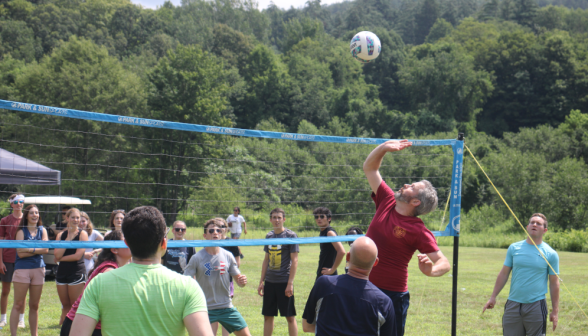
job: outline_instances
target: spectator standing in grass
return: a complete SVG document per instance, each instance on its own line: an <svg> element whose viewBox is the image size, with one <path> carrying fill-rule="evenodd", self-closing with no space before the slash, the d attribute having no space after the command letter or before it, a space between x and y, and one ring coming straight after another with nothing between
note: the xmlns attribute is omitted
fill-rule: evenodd
<svg viewBox="0 0 588 336"><path fill-rule="evenodd" d="M376 206L376 212L368 229L366 236L373 240L378 248L380 261L372 270L369 280L392 299L396 316L397 336L404 336L404 330L410 299L408 288L408 265L416 250L419 250L418 261L420 271L427 276L438 277L443 275L450 270L450 264L439 248L432 232L426 228L422 220L418 216L424 215L434 210L438 202L436 190L429 181L424 180L410 184L406 184L396 193L382 180L379 169L386 153L400 151L413 145L406 140L396 141L392 140L384 143L375 148L364 161L363 169L373 193L371 194Z"/></svg>
<svg viewBox="0 0 588 336"><path fill-rule="evenodd" d="M303 332L314 333L321 336L334 336L355 335L392 336L396 335L394 308L391 299L368 280L371 269L378 261L378 250L374 242L369 237L360 237L355 242L347 255L350 264L349 273L343 275L328 277L320 277L315 283L309 295L303 315Z"/></svg>
<svg viewBox="0 0 588 336"><path fill-rule="evenodd" d="M234 333L238 336L251 336L246 323L242 316L233 305L230 294L230 278L241 287L244 287L248 281L245 275L241 274L236 261L230 252L217 246L211 247L206 247L195 254L190 260L185 270L185 275L194 277L200 285L206 297L209 320L212 326L213 335L217 332L219 323L230 333ZM222 227L223 223L215 218L207 221L204 225L204 238L207 240L222 240L224 230Z"/></svg>
<svg viewBox="0 0 588 336"><path fill-rule="evenodd" d="M121 209L117 210L113 210L111 214L109 220L109 230L105 233L107 234L115 230L121 230L123 221L125 217L125 210Z"/></svg>
<svg viewBox="0 0 588 336"><path fill-rule="evenodd" d="M342 260L345 255L345 250L341 242L335 242L331 243L320 243L320 252L316 278L318 278L323 275L337 275L337 269ZM333 237L337 236L335 229L331 227L331 223L332 213L327 207L319 207L314 209L313 213L316 223L320 230L320 237Z"/></svg>
<svg viewBox="0 0 588 336"><path fill-rule="evenodd" d="M0 301L0 308L1 312L0 321L0 327L7 326L7 310L8 300L12 284L16 257L16 249L7 248L5 249L0 249L0 280L2 283L2 289ZM8 201L13 213L5 217L0 220L0 240L14 240L20 223L23 216L23 211L25 197L21 194L14 194L9 197ZM19 327L25 328L24 317L24 304L23 310L19 312Z"/></svg>
<svg viewBox="0 0 588 336"><path fill-rule="evenodd" d="M83 336L91 336L97 324L100 320L103 336L131 336L158 335L185 336L186 328L190 336L212 336L206 305L206 299L198 283L190 278L179 274L161 265L161 258L167 247L167 229L164 217L159 210L148 205L132 209L125 218L122 227L126 245L131 249L132 262L125 266L97 276L86 288L72 325L70 335Z"/></svg>
<svg viewBox="0 0 588 336"><path fill-rule="evenodd" d="M172 248L168 247L165 254L162 258L162 264L166 267L180 274L183 274L183 270L191 258L195 253L195 247L180 247ZM174 237L172 240L180 241L185 240L185 236L187 228L185 222L181 221L175 221L172 226L172 232Z"/></svg>
<svg viewBox="0 0 588 336"><path fill-rule="evenodd" d="M106 248L101 250L96 261L94 269L90 269L88 281L85 286L87 286L93 278L100 274L113 270L128 264L131 258L131 254L129 248ZM72 324L83 295L83 292L77 299L72 306L66 317L62 326L60 336L69 336ZM114 231L106 237L105 241L118 241L123 240L123 235L121 231ZM92 336L101 336L101 326L99 322L92 334Z"/></svg>
<svg viewBox="0 0 588 336"><path fill-rule="evenodd" d="M240 215L240 208L236 206L233 210L233 214L229 215L226 221L227 222L231 232L231 239L239 239L242 233L247 234L246 223L244 217Z"/></svg>
<svg viewBox="0 0 588 336"><path fill-rule="evenodd" d="M11 336L17 336L17 325L20 324L18 316L19 312L24 311L27 291L29 295L29 322L30 332L32 336L38 335L38 314L42 291L45 280L45 265L42 254L46 254L49 248L32 248L20 248L16 249L15 269L13 278L14 290L14 304L11 311L10 324ZM16 240L35 241L48 241L48 235L46 230L43 226L37 205L29 205L24 211L16 236Z"/></svg>
<svg viewBox="0 0 588 336"><path fill-rule="evenodd" d="M86 231L88 237L88 241L103 241L104 237L98 231L94 229L93 224L90 219L87 213L81 210L80 214L81 218L80 219L79 228ZM94 267L94 256L102 251L101 249L87 248L84 254L84 261L86 270L86 274L89 276L90 272Z"/></svg>
<svg viewBox="0 0 588 336"><path fill-rule="evenodd" d="M514 243L509 246L503 267L498 276L491 297L484 306L483 312L487 309L493 309L496 304L496 298L505 285L512 270L512 276L509 296L504 309L503 320L503 336L537 336L546 335L548 311L545 296L547 292L548 281L552 307L552 311L549 315L549 319L553 324L554 332L558 323L559 301L559 258L557 252L550 247L547 243L543 242L543 236L548 230L548 220L542 213L535 213L531 217L526 228L528 236L525 240Z"/></svg>
<svg viewBox="0 0 588 336"><path fill-rule="evenodd" d="M269 245L264 246L265 257L262 263L262 269L260 282L258 288L258 294L263 297L262 315L264 316L264 336L268 336L272 335L274 327L274 318L278 313L286 318L288 325L288 331L290 336L294 336L298 334L294 296L294 279L297 271L299 247L297 244L286 245L278 244L272 245L270 240ZM270 213L270 221L274 229L266 235L266 239L285 238L297 238L297 234L283 226L286 219L285 211L280 208L275 208Z"/></svg>
<svg viewBox="0 0 588 336"><path fill-rule="evenodd" d="M227 221L226 219L227 224L230 229L231 233L231 239L239 239L242 232L247 235L246 223L244 217L240 215L240 208L236 206L233 210L233 214L228 216ZM244 257L239 248L240 257L244 259Z"/></svg>
<svg viewBox="0 0 588 336"><path fill-rule="evenodd" d="M57 290L62 306L62 312L59 323L61 326L72 305L83 291L86 280L86 269L84 260L84 256L86 249L82 248L72 249L56 248L54 251L55 261L59 262L57 274L55 281L57 286ZM79 228L81 217L80 211L76 208L70 208L67 213L68 223L67 228L57 235L57 241L71 242L78 241L88 241L88 234L83 230Z"/></svg>

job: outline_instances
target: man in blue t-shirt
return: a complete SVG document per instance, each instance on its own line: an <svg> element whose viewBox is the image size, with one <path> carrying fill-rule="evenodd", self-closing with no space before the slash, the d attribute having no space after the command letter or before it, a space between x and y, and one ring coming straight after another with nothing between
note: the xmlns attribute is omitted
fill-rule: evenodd
<svg viewBox="0 0 588 336"><path fill-rule="evenodd" d="M512 269L513 275L508 299L506 303L503 318L503 336L538 336L546 334L547 324L546 320L548 311L545 296L547 292L547 285L548 279L553 312L549 315L555 331L558 322L559 300L559 256L548 244L544 243L542 239L548 228L548 222L544 214L536 213L531 216L527 228L528 236L526 240L514 243L509 246L503 268L499 274L491 297L485 305L483 311L494 308L497 296L505 285Z"/></svg>
<svg viewBox="0 0 588 336"><path fill-rule="evenodd" d="M368 280L371 269L378 261L377 255L378 250L374 242L369 237L360 237L353 244L347 256L349 264L349 273L342 275L318 278L308 298L302 318L304 332L327 336L348 335L369 335L396 336L395 315L392 300Z"/></svg>

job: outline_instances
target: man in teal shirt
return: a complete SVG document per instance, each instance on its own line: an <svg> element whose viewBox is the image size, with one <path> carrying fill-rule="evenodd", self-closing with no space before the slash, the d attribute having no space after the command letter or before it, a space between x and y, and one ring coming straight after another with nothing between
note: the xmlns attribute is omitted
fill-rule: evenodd
<svg viewBox="0 0 588 336"><path fill-rule="evenodd" d="M546 335L547 323L546 319L548 311L545 298L548 280L552 306L552 311L549 316L555 330L558 321L559 301L559 258L557 252L541 240L548 229L548 222L544 214L536 213L531 216L527 229L529 237L525 240L514 243L509 247L504 265L499 274L491 297L485 305L483 311L494 308L497 296L505 285L512 269L513 275L508 299L506 303L503 318L503 336L537 336Z"/></svg>
<svg viewBox="0 0 588 336"><path fill-rule="evenodd" d="M205 296L197 282L190 278L177 273L160 264L161 256L165 253L167 245L165 220L159 210L148 205L131 210L124 219L122 229L126 244L130 249L133 258L131 263L117 269L96 276L86 287L69 335L84 336L91 336L97 323L101 321L102 335L109 336L127 335L125 336L163 335L184 336L187 328L189 336L213 336L208 316Z"/></svg>

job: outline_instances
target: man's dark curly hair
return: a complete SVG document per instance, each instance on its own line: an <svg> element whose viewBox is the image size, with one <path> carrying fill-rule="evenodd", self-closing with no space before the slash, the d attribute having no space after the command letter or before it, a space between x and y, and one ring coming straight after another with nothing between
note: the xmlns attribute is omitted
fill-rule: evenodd
<svg viewBox="0 0 588 336"><path fill-rule="evenodd" d="M157 208L150 206L142 206L131 210L125 217L122 226L122 230L126 241L134 258L145 259L153 257L165 236L166 230L167 229L165 220L162 214Z"/></svg>

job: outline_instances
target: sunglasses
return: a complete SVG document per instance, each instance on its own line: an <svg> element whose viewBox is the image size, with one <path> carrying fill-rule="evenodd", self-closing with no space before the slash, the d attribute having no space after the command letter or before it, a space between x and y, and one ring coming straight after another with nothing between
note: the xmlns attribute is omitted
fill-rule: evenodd
<svg viewBox="0 0 588 336"><path fill-rule="evenodd" d="M321 218L319 219L329 218L325 215L321 215L323 214L319 215L314 215L315 220L316 219L318 219Z"/></svg>
<svg viewBox="0 0 588 336"><path fill-rule="evenodd" d="M218 228L216 229L208 229L208 233L211 234L216 233L214 232L218 233L221 233L222 231L222 229L218 229Z"/></svg>
<svg viewBox="0 0 588 336"><path fill-rule="evenodd" d="M24 200L19 200L21 201L12 201L12 204L16 204L14 205L19 204L23 204L24 202Z"/></svg>
<svg viewBox="0 0 588 336"><path fill-rule="evenodd" d="M188 229L184 228L175 228L173 229L177 232L184 232Z"/></svg>

